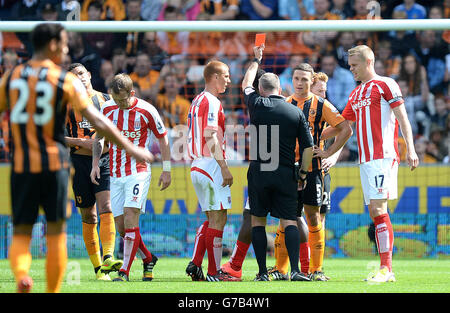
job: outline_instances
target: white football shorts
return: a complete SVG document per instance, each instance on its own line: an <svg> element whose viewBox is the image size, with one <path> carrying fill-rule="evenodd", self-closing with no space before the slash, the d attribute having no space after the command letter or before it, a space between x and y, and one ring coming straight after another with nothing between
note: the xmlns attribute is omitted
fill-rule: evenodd
<svg viewBox="0 0 450 313"><path fill-rule="evenodd" d="M116 177L110 177L110 192L112 212L114 217L123 215L124 211L124 207L137 208L141 209L141 214L145 213L147 197L151 179L151 172L142 172L135 174L118 178Z"/></svg>
<svg viewBox="0 0 450 313"><path fill-rule="evenodd" d="M384 159L379 159L360 164L360 175L365 204L368 205L371 199L387 199L389 200L396 199L398 191L397 188L398 164L397 160L390 158L386 158Z"/></svg>
<svg viewBox="0 0 450 313"><path fill-rule="evenodd" d="M191 167L191 179L201 207L203 212L219 210L224 210L231 209L232 205L231 198L231 191L229 186L221 187L223 179L220 168L216 161L212 158L201 158L193 161Z"/></svg>

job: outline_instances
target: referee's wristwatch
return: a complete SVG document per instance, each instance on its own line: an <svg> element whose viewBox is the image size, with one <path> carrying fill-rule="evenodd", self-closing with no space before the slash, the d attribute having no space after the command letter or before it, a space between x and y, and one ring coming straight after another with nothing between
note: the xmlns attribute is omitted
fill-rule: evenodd
<svg viewBox="0 0 450 313"><path fill-rule="evenodd" d="M257 58L256 57L252 60L252 62L256 62L259 66L261 63L261 61Z"/></svg>

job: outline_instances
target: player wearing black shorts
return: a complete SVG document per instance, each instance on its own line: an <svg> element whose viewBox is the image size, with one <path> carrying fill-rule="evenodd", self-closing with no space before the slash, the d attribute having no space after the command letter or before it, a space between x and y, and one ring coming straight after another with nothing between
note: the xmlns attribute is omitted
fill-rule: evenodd
<svg viewBox="0 0 450 313"><path fill-rule="evenodd" d="M315 144L313 161L307 172L307 184L305 190L299 190L299 200L298 217L304 209L304 211L308 226L309 233L308 238L310 249L310 254L309 271L311 280L318 281L326 281L327 279L323 272L322 268L325 244L325 233L320 212L328 209L328 203L323 209L324 191L324 178L322 168L322 159L318 154L324 158L330 157L341 149L352 133L350 126L343 118L335 107L325 99L311 92L311 87L315 73L312 67L308 63L303 63L293 70L293 82L295 93L285 100L290 102L300 108L303 112L309 123L309 128ZM321 138L321 134L327 124L334 128L337 134L334 142L330 145L326 151L322 151L323 145ZM300 160L303 157L299 154Z"/></svg>
<svg viewBox="0 0 450 313"><path fill-rule="evenodd" d="M247 175L249 200L252 228L252 241L259 268L255 281L265 281L269 280L266 264L266 256L267 240L265 227L267 214L278 218L285 229L287 247L291 268L291 281L310 280L298 269L299 247L299 234L296 219L298 182L295 173L295 147L298 139L303 153L302 168L306 170L311 165L312 151L312 140L305 117L299 109L286 102L280 94L281 90L278 77L272 73L265 73L259 80L259 95L252 86L263 54L264 45L254 48L255 58L248 68L242 83L242 89L244 93L244 100L249 109L250 123L255 133L251 134L254 146L249 149L255 151L256 155L250 155L251 160ZM262 147L258 143L263 141L267 143L266 147L273 153L267 158ZM266 136L265 140L261 140L261 136ZM305 179L304 174L301 179Z"/></svg>
<svg viewBox="0 0 450 313"><path fill-rule="evenodd" d="M114 260L114 254L116 230L110 202L110 182L108 145L103 149L103 153L99 161L100 175L98 184L93 184L90 178L92 167L92 155L94 139L96 135L95 130L86 118L73 110L69 110L68 119L66 126L66 141L70 148L70 153L74 174L72 180L73 191L76 205L80 210L82 218L82 233L86 248L98 280L111 280L108 273L112 271L118 271L123 264L122 260ZM69 71L78 77L86 88L93 105L99 112L104 102L110 99L110 95L93 90L91 82L91 75L81 63L74 63L69 66ZM103 260L100 252L100 243L101 241ZM100 218L99 232L97 225Z"/></svg>
<svg viewBox="0 0 450 313"><path fill-rule="evenodd" d="M148 151L137 148L121 135L115 126L91 105L85 88L75 75L62 69L59 65L68 51L68 37L63 25L56 23L41 23L34 28L30 37L33 48L33 57L25 63L16 66L4 74L0 82L0 112L8 111L10 127L12 164L10 185L12 206L13 235L8 254L12 271L17 283L18 292L30 292L34 280L29 276L31 261L30 243L33 225L38 217L40 205L44 209L46 221L46 243L47 247L46 266L46 292L59 292L67 263L66 223L67 213L67 189L69 174L69 160L64 138L64 123L69 106L84 116L112 141L121 145L140 161L152 161L152 156Z"/></svg>

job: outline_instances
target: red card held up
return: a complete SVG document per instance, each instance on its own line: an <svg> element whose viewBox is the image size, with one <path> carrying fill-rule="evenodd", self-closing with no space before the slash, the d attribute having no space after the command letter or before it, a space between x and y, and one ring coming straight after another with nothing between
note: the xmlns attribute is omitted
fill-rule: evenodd
<svg viewBox="0 0 450 313"><path fill-rule="evenodd" d="M266 34L264 33L260 33L262 34L256 34L255 39L255 46L258 47L262 45L263 44L265 44Z"/></svg>

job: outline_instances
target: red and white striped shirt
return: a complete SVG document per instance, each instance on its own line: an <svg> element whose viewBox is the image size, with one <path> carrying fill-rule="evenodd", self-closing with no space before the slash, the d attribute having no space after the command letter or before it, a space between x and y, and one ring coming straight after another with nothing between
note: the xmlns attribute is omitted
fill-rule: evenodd
<svg viewBox="0 0 450 313"><path fill-rule="evenodd" d="M359 163L363 163L378 159L391 158L399 160L398 145L398 123L392 109L404 103L400 89L398 85L392 78L379 76L378 75L369 81L361 84L354 89L350 95L346 106L342 113L343 117L351 121L356 121L356 133L358 145L359 157Z"/></svg>
<svg viewBox="0 0 450 313"><path fill-rule="evenodd" d="M189 109L187 122L188 126L188 154L191 159L196 159L204 157L211 157L210 151L206 143L204 133L206 129L216 130L218 139L222 144L223 156L225 160L225 117L223 108L220 100L209 92L204 91L194 98Z"/></svg>
<svg viewBox="0 0 450 313"><path fill-rule="evenodd" d="M118 105L112 99L104 103L102 107L101 112L113 122L121 132L123 136L127 137L134 145L145 148L149 148L150 138L152 132L157 138L161 138L167 134L167 131L158 112L154 106L143 100L135 98L133 105L127 109L120 109ZM150 164L143 162L136 162L136 160L128 155L124 149L119 149L116 144L110 142L110 148L109 152L110 158L110 177L120 177L132 175L141 172L146 172L150 171Z"/></svg>

